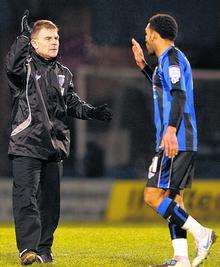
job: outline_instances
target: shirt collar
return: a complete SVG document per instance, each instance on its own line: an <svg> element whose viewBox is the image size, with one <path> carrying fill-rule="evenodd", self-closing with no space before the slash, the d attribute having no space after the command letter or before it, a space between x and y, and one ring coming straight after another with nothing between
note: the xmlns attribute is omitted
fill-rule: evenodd
<svg viewBox="0 0 220 267"><path fill-rule="evenodd" d="M42 57L38 54L36 52L34 49L32 49L31 54L32 54L32 58L37 62L44 66L51 66L51 67L55 66L57 61L57 57L53 58L49 60L47 60Z"/></svg>
<svg viewBox="0 0 220 267"><path fill-rule="evenodd" d="M171 45L159 56L158 61L160 63L165 55L169 52L168 51L174 47L174 45Z"/></svg>

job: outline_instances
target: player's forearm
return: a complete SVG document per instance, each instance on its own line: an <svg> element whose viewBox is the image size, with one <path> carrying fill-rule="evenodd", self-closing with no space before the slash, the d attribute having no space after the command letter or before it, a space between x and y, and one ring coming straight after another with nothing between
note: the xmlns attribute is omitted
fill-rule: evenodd
<svg viewBox="0 0 220 267"><path fill-rule="evenodd" d="M19 76L20 75L25 71L24 68L24 62L28 56L29 54L29 38L25 36L21 35L22 36L18 36L13 44L10 49L6 57L6 70L8 74L14 74Z"/></svg>
<svg viewBox="0 0 220 267"><path fill-rule="evenodd" d="M183 115L186 98L185 92L181 90L173 90L171 94L172 94L171 108L169 120L169 126L175 127L177 130L179 126Z"/></svg>
<svg viewBox="0 0 220 267"><path fill-rule="evenodd" d="M150 83L152 83L153 70L152 69L146 62L145 65L142 69L141 72L143 73Z"/></svg>

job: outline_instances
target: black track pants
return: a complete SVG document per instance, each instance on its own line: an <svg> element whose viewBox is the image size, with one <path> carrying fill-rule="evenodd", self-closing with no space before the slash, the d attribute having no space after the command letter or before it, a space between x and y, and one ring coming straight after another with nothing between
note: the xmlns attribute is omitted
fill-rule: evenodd
<svg viewBox="0 0 220 267"><path fill-rule="evenodd" d="M15 226L17 245L20 252L26 249L30 250L34 250L40 253L50 252L53 241L53 234L58 224L60 212L60 179L62 175L62 162L50 162L28 157L18 156L14 156L12 160L13 184L13 210Z"/></svg>

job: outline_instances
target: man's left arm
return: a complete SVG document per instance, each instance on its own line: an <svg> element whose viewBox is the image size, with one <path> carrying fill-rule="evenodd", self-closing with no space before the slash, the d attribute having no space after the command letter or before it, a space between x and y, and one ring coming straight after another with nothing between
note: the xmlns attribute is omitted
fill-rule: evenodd
<svg viewBox="0 0 220 267"><path fill-rule="evenodd" d="M170 158L174 157L178 152L178 144L176 135L182 119L183 115L186 98L185 90L182 86L182 80L181 69L177 61L176 65L168 66L168 68L164 67L164 74L166 78L168 84L171 90L170 92L172 97L171 103L171 107L169 117L169 123L166 131L162 139L162 147L164 147L167 156Z"/></svg>
<svg viewBox="0 0 220 267"><path fill-rule="evenodd" d="M107 107L107 103L101 106L95 107L88 103L80 99L80 97L76 94L74 90L74 86L72 80L71 81L67 91L66 101L67 107L67 113L68 115L79 119L86 120L91 120L110 121L112 118L112 114L111 110Z"/></svg>

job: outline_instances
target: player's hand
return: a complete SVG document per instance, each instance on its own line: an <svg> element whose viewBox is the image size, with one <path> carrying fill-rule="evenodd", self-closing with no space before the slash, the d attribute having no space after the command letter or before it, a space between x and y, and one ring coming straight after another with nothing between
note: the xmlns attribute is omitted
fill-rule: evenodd
<svg viewBox="0 0 220 267"><path fill-rule="evenodd" d="M162 147L164 148L166 156L170 158L171 158L175 157L178 153L178 143L176 135L176 128L171 126L168 126L166 132L163 137L162 139L161 146Z"/></svg>
<svg viewBox="0 0 220 267"><path fill-rule="evenodd" d="M22 17L21 22L21 34L27 36L25 37L30 37L32 30L28 23L29 11L30 10L25 10L25 11Z"/></svg>
<svg viewBox="0 0 220 267"><path fill-rule="evenodd" d="M111 109L109 109L107 104L105 104L94 108L92 111L92 118L103 121L107 121L109 122L112 118L113 115Z"/></svg>
<svg viewBox="0 0 220 267"><path fill-rule="evenodd" d="M146 65L146 62L144 56L143 51L139 43L133 38L132 39L132 49L136 63L142 70Z"/></svg>

